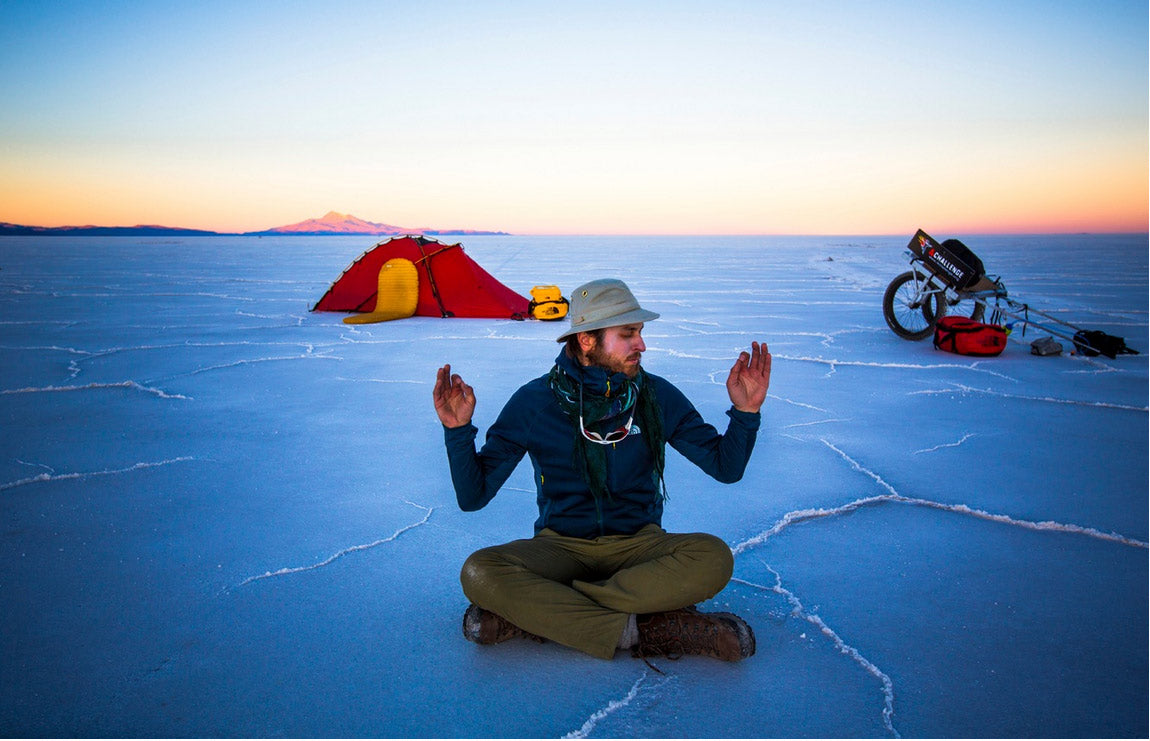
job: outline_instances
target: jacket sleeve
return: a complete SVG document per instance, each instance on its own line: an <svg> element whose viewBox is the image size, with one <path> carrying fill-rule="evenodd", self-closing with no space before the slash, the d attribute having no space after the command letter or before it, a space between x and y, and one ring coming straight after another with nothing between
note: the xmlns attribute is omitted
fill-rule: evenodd
<svg viewBox="0 0 1150 741"><path fill-rule="evenodd" d="M761 418L760 414L739 411L732 406L727 412L729 420L726 432L720 435L715 427L705 422L693 405L675 389L676 402L673 406L681 410L674 428L668 432L668 443L685 457L714 479L723 483L733 483L741 479L754 447Z"/></svg>
<svg viewBox="0 0 1150 741"><path fill-rule="evenodd" d="M479 429L470 424L457 428L444 428L445 443L452 481L455 489L459 506L464 511L474 511L483 508L496 494L512 473L526 452L526 447L522 442L513 439L512 431L525 426L515 421L513 405L510 401L488 432L482 449L477 452L474 444Z"/></svg>

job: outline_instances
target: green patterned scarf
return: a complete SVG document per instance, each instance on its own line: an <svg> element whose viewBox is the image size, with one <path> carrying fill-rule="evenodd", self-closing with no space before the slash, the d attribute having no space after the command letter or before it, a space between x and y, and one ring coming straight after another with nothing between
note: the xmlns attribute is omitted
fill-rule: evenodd
<svg viewBox="0 0 1150 741"><path fill-rule="evenodd" d="M604 498L611 499L606 483L606 446L590 441L584 437L580 428L580 414L587 425L594 425L605 420L619 418L633 411L641 433L654 459L653 478L661 497L666 500L666 489L663 475L665 466L665 438L662 423L662 414L647 374L641 369L634 379L627 378L622 374L612 374L608 377L605 389L598 389L592 384L583 383L565 371L557 364L551 370L548 377L551 388L561 408L572 421L574 432L574 464L583 475L597 503Z"/></svg>

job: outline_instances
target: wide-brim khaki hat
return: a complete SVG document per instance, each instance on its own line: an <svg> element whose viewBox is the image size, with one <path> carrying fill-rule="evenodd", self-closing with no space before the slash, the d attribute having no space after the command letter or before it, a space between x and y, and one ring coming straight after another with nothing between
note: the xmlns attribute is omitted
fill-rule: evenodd
<svg viewBox="0 0 1150 741"><path fill-rule="evenodd" d="M569 328L556 339L560 342L579 332L631 324L644 323L658 318L659 314L641 308L637 300L623 281L615 279L599 279L587 283L577 288L571 296L568 315L570 322Z"/></svg>

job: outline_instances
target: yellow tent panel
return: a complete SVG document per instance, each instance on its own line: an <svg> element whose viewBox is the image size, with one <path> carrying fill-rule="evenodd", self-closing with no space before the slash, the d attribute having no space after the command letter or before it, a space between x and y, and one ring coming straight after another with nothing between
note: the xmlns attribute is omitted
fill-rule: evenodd
<svg viewBox="0 0 1150 741"><path fill-rule="evenodd" d="M373 312L353 315L343 318L344 322L350 324L360 324L381 322L410 317L416 312L419 295L419 281L417 269L412 261L401 258L395 258L385 262L378 275L378 288L375 307Z"/></svg>

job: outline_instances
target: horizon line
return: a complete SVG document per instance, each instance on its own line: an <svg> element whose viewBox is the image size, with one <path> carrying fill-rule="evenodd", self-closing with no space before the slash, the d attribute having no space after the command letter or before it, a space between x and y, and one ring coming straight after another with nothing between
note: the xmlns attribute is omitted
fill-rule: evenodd
<svg viewBox="0 0 1150 741"><path fill-rule="evenodd" d="M913 234L916 230L901 232L589 232L501 232L478 230L473 233L443 233L416 231L397 233L289 232L256 231L248 232L217 231L197 228L171 227L158 227L143 225L140 229L159 228L181 233L171 234L177 237L252 237L256 238L273 237L383 237L426 236L431 238L450 237L466 238L471 237L593 237L643 238L738 237L742 238L761 237L900 237ZM1116 229L1109 230L942 230L948 233L970 236L1150 236L1150 229L1138 230ZM46 232L26 234L0 234L0 237L100 237L133 236L129 234L114 235L71 234ZM82 226L78 227L49 227L45 229L121 229L128 230L138 228L133 226ZM166 236L161 234L141 236Z"/></svg>
<svg viewBox="0 0 1150 741"><path fill-rule="evenodd" d="M0 221L2 225L26 229L41 229L46 231L32 234L13 234L0 236L86 236L50 233L54 231L97 229L115 230L154 229L188 233L176 236L224 236L253 237L276 236L289 237L302 236L387 237L415 236L448 237L503 236L529 237L896 237L914 233L919 227L905 231L869 231L787 232L783 231L741 232L712 231L708 232L660 232L654 231L616 232L528 231L520 232L479 229L436 229L395 232L277 232L272 229L245 231L224 231L195 227L172 227L159 224L114 225L108 226L91 224L55 226L26 225ZM983 227L971 229L946 229L942 231L974 236L1053 236L1094 235L1150 235L1150 225L1142 229L1010 229L996 230Z"/></svg>
<svg viewBox="0 0 1150 741"><path fill-rule="evenodd" d="M422 235L438 237L501 236L569 237L871 237L892 237L912 234L921 228L931 233L938 232L975 236L998 235L1003 236L1106 235L1150 235L1150 222L1141 228L1110 227L1094 228L1041 228L1009 227L1001 229L985 226L961 228L924 228L921 224L908 229L885 231L717 231L525 231L519 232L502 229L455 228L414 228L394 227L397 231L362 232L326 231L322 229L298 231L277 231L280 227L239 231L183 226L169 226L157 223L138 223L133 225L67 224L59 226L32 225L0 220L0 236L84 236L67 233L72 230L152 230L182 232L179 236L301 236L392 237ZM27 234L1 234L4 228L36 230ZM389 226L393 225L368 222L374 226Z"/></svg>

